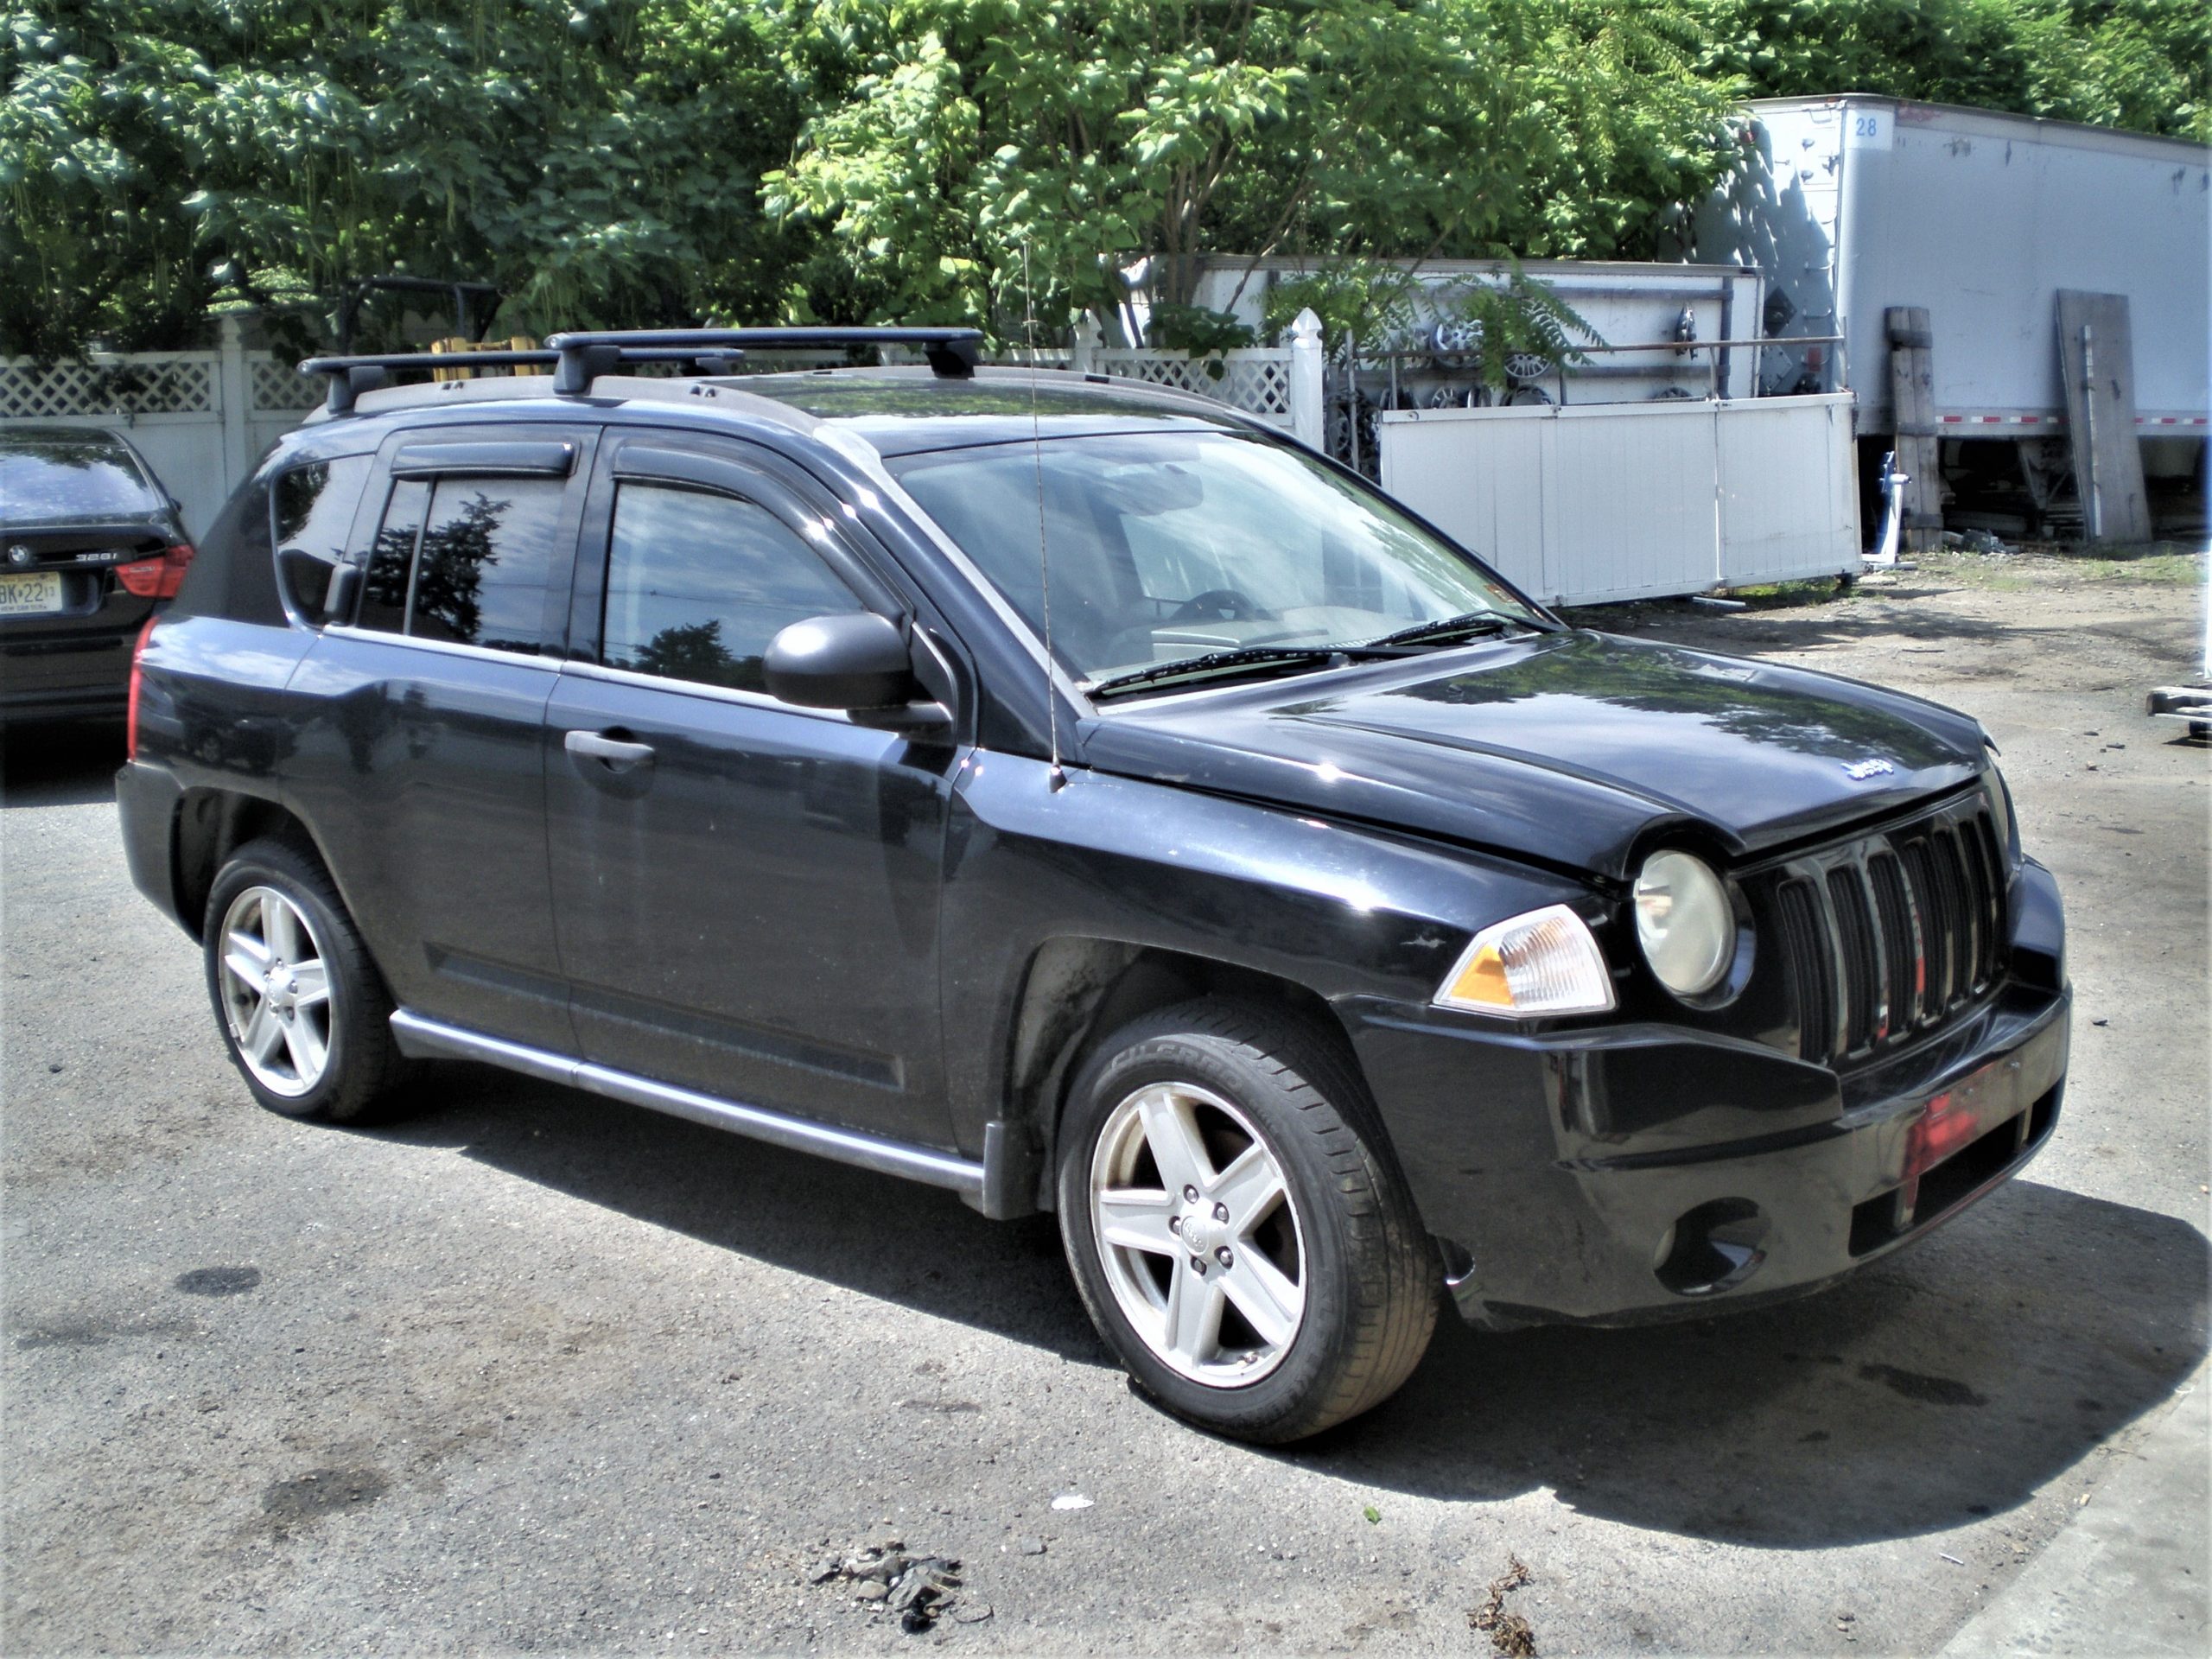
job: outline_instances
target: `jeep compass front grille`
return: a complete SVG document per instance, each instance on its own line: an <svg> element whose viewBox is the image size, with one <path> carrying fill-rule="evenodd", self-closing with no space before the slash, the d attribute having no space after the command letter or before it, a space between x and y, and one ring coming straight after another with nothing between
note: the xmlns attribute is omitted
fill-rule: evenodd
<svg viewBox="0 0 2212 1659"><path fill-rule="evenodd" d="M1802 1058L1833 1064L1853 1060L1946 1020L1987 991L2000 976L2006 926L2003 855L1987 808L1976 798L1907 824L1792 859L1783 868L1774 893L1781 954L1789 979Z"/></svg>

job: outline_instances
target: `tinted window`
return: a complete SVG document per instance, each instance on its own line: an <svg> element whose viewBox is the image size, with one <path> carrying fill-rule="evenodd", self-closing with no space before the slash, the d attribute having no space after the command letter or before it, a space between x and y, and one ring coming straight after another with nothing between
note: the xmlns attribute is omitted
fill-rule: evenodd
<svg viewBox="0 0 2212 1659"><path fill-rule="evenodd" d="M361 627L397 633L405 632L406 606L414 557L429 500L429 484L420 480L404 480L394 485L370 554L357 620Z"/></svg>
<svg viewBox="0 0 2212 1659"><path fill-rule="evenodd" d="M395 485L371 553L359 626L423 638L533 653L546 646L547 589L566 484L562 479L447 477L430 486L410 480Z"/></svg>
<svg viewBox="0 0 2212 1659"><path fill-rule="evenodd" d="M417 556L408 632L411 634L506 650L536 652L546 644L547 589L566 480L552 479L445 479L437 480Z"/></svg>
<svg viewBox="0 0 2212 1659"><path fill-rule="evenodd" d="M346 538L372 464L368 455L346 457L291 469L276 479L274 502L276 545L294 604L309 617L321 618L332 569L345 557Z"/></svg>
<svg viewBox="0 0 2212 1659"><path fill-rule="evenodd" d="M653 485L624 484L617 497L609 560L603 659L610 666L685 680L766 691L760 661L768 644L783 627L813 616L856 612L863 608L849 589L792 531L763 507L734 498Z"/></svg>
<svg viewBox="0 0 2212 1659"><path fill-rule="evenodd" d="M128 454L111 442L58 435L48 437L15 437L0 446L0 521L14 523L139 516L162 509L166 504Z"/></svg>

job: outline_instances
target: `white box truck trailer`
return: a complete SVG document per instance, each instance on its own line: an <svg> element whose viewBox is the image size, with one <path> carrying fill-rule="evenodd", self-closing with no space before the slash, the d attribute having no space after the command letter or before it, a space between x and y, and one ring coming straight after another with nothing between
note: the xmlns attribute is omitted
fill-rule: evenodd
<svg viewBox="0 0 2212 1659"><path fill-rule="evenodd" d="M2212 400L2212 149L2196 143L2012 115L1856 94L1752 101L1738 127L1742 161L1725 183L1694 209L1678 253L1701 264L1740 264L1765 274L1763 334L1783 340L1836 334L1841 344L1770 346L1761 356L1762 393L1853 392L1862 478L1870 480L1897 429L1890 389L1888 311L1910 306L1928 312L1934 425L1942 439L1945 493L1955 522L2014 509L2024 529L2067 514L2070 461L2056 312L2061 289L2126 296L2132 324L2133 404L2154 505L2201 513L2203 457Z"/></svg>

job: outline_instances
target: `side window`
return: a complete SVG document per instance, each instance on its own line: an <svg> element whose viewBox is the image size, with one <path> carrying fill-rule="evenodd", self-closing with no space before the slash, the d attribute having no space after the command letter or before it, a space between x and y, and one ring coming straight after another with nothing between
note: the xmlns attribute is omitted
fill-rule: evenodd
<svg viewBox="0 0 2212 1659"><path fill-rule="evenodd" d="M448 477L437 480L418 552L409 616L410 634L511 651L537 652L545 646L546 590L566 480L546 478L489 479Z"/></svg>
<svg viewBox="0 0 2212 1659"><path fill-rule="evenodd" d="M607 583L603 659L607 665L642 673L763 692L762 658L770 641L784 626L814 616L858 612L865 608L842 580L783 521L753 502L669 486L628 482L620 486L615 503Z"/></svg>
<svg viewBox="0 0 2212 1659"><path fill-rule="evenodd" d="M362 627L516 652L537 653L546 646L547 583L553 562L566 480L550 478L490 478L449 476L434 481L403 480L395 484L370 556L358 625Z"/></svg>
<svg viewBox="0 0 2212 1659"><path fill-rule="evenodd" d="M278 475L274 490L275 536L280 579L295 606L306 616L321 620L333 569L342 561L347 536L372 463L370 456L358 455L296 467Z"/></svg>
<svg viewBox="0 0 2212 1659"><path fill-rule="evenodd" d="M429 486L422 480L410 480L395 483L369 556L357 620L359 627L401 634L405 632L407 599L416 552L429 505Z"/></svg>

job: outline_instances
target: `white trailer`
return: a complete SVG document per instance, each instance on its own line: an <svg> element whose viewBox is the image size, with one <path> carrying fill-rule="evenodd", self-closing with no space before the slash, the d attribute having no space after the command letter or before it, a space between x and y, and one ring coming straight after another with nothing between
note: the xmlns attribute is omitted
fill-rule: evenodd
<svg viewBox="0 0 2212 1659"><path fill-rule="evenodd" d="M2013 482L2037 498L2066 471L2067 404L2061 374L2056 306L2061 289L2126 296L2132 322L2133 399L2146 474L2171 480L2199 471L2212 408L2212 149L2196 143L2012 115L1854 94L1751 102L1739 129L1742 164L1694 213L1681 254L1699 263L1752 266L1767 277L1762 332L1780 340L1840 335L1842 343L1771 347L1762 355L1762 393L1853 392L1864 474L1896 431L1885 315L1896 307L1928 311L1934 424L1942 438L1945 480L1963 502L2012 463L2012 444L2031 443ZM1964 441L2005 440L1997 474Z"/></svg>

